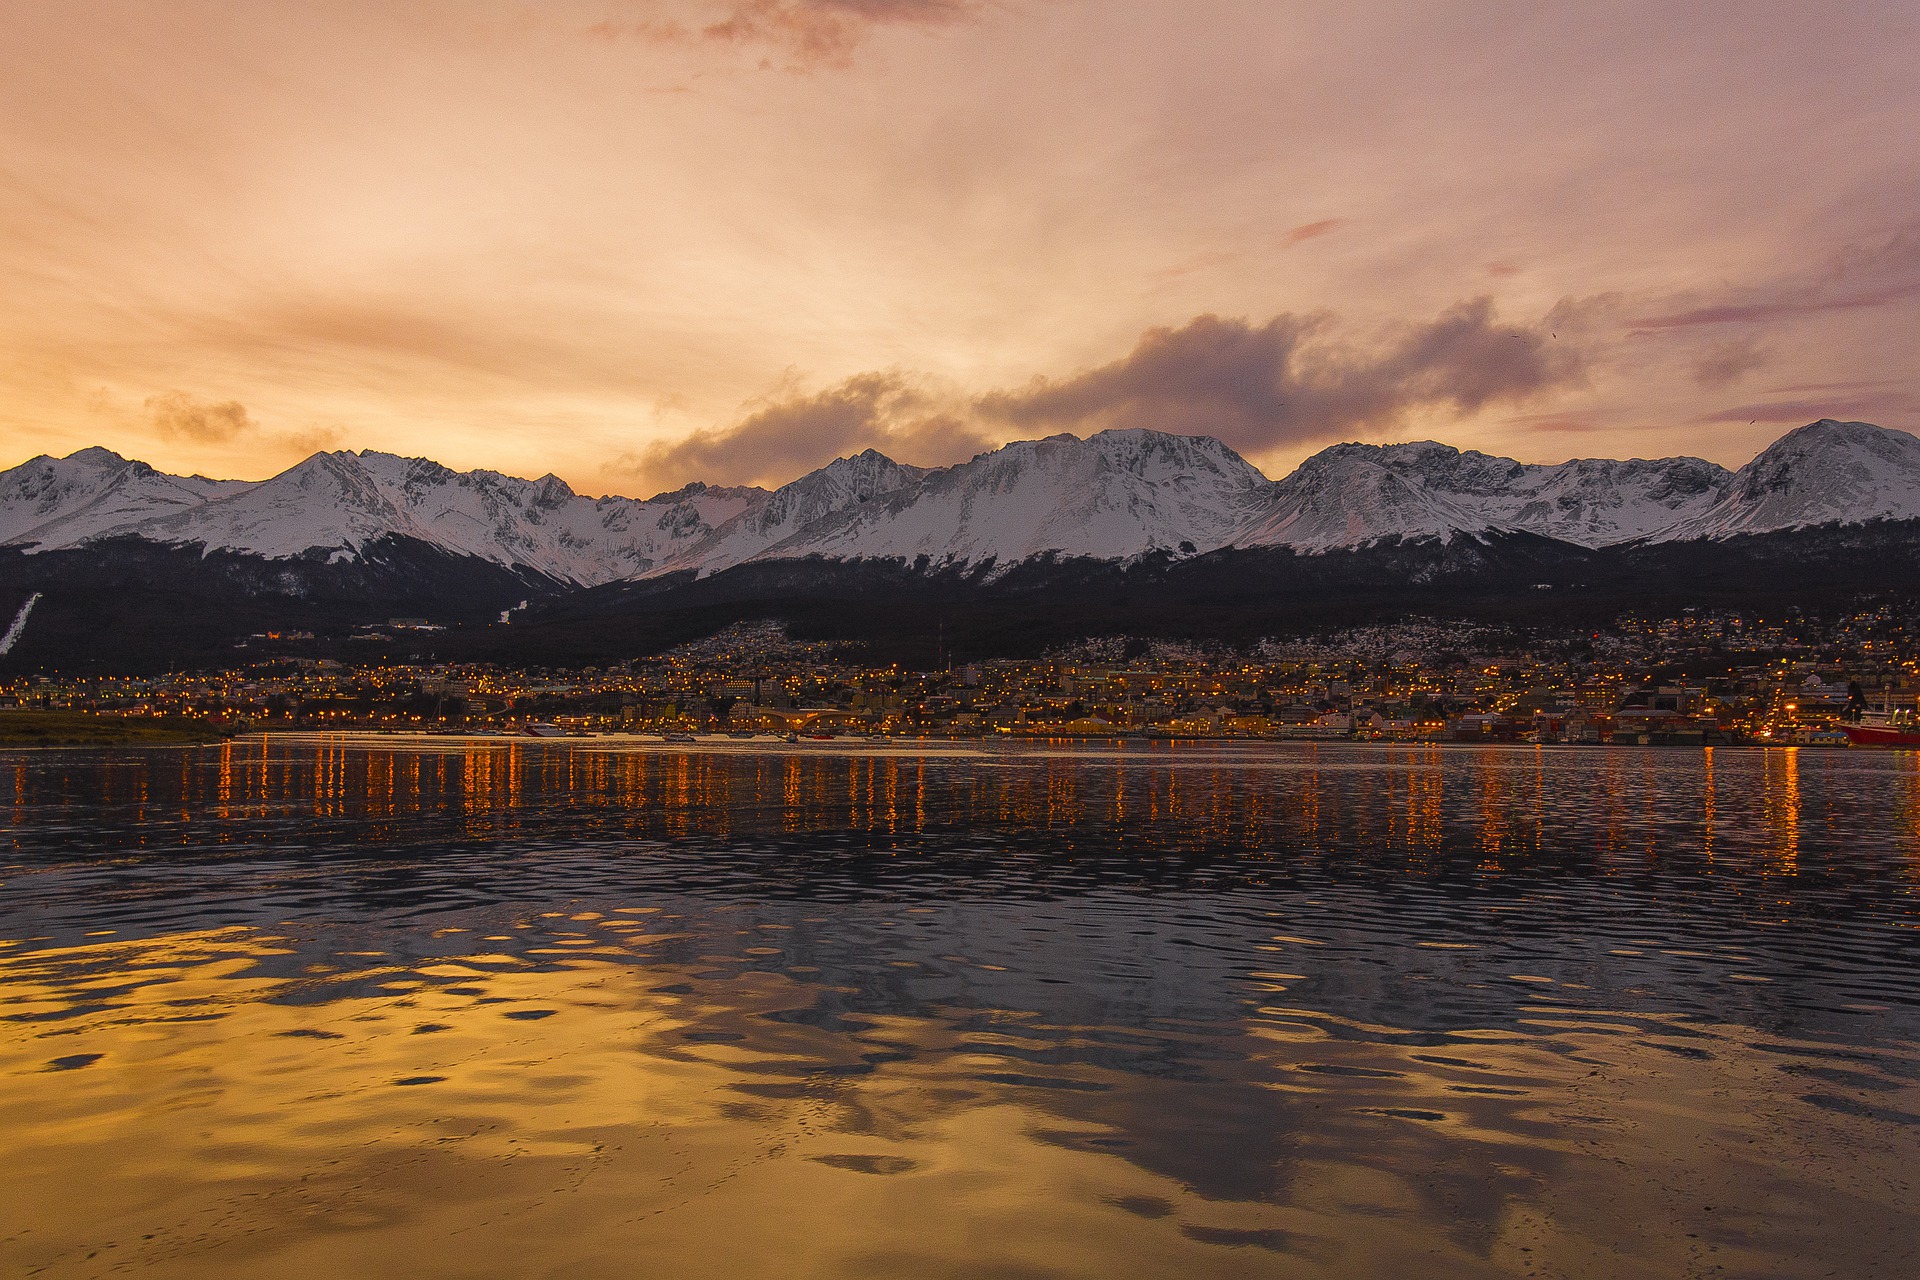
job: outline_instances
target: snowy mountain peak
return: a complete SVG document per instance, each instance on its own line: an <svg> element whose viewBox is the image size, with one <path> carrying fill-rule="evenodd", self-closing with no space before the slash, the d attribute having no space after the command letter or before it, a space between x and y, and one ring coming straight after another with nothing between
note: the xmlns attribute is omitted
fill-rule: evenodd
<svg viewBox="0 0 1920 1280"><path fill-rule="evenodd" d="M675 490L661 492L641 501L648 505L675 504L717 497L748 502L768 497L769 491L753 486L718 486L698 481L692 481Z"/></svg>
<svg viewBox="0 0 1920 1280"><path fill-rule="evenodd" d="M1071 436L1052 438L1066 448L1069 441L1094 450L1112 466L1124 468L1155 483L1175 482L1192 475L1213 476L1221 483L1263 486L1272 482L1225 443L1210 437L1183 436L1145 429L1113 429L1097 433L1080 442Z"/></svg>
<svg viewBox="0 0 1920 1280"><path fill-rule="evenodd" d="M1920 518L1920 437L1866 423L1823 419L1789 432L1732 476L1721 499L1708 510L1668 531L1662 539L1718 538L1835 523L1862 523L1875 520Z"/></svg>
<svg viewBox="0 0 1920 1280"><path fill-rule="evenodd" d="M89 466L125 466L129 460L116 452L101 446L89 446L66 456L62 461ZM46 455L41 455L36 461L51 461ZM148 464L135 462L135 466L146 467Z"/></svg>
<svg viewBox="0 0 1920 1280"><path fill-rule="evenodd" d="M819 487L824 484L835 484L861 490L867 495L889 491L913 483L926 474L926 469L898 463L874 449L869 448L857 454L840 458L775 491L776 498L780 493Z"/></svg>
<svg viewBox="0 0 1920 1280"><path fill-rule="evenodd" d="M928 559L943 564L1013 563L1044 554L1124 559L1157 550L1185 553L1216 548L1243 522L1271 486L1264 476L1219 441L1140 430L1102 432L1084 440L1069 434L1009 444L958 465L918 475L913 482L842 509L760 552L760 558L804 557Z"/></svg>
<svg viewBox="0 0 1920 1280"><path fill-rule="evenodd" d="M58 459L43 454L0 474L0 544L15 544L41 550L72 546L153 517L196 507L218 496L248 487L248 482L169 476L102 447L90 447Z"/></svg>
<svg viewBox="0 0 1920 1280"><path fill-rule="evenodd" d="M1920 439L1909 433L1863 422L1823 419L1791 431L1761 453L1739 473L1744 477L1767 480L1777 485L1829 478L1834 474L1862 467L1884 478L1900 474L1912 466L1920 447Z"/></svg>
<svg viewBox="0 0 1920 1280"><path fill-rule="evenodd" d="M1865 422L1824 418L1787 432L1763 453L1770 453L1785 447L1801 446L1813 442L1828 444L1848 443L1870 447L1907 447L1901 442L1916 439L1910 433Z"/></svg>
<svg viewBox="0 0 1920 1280"><path fill-rule="evenodd" d="M555 506L562 505L578 496L565 481L551 473L547 473L535 481L539 503L544 506Z"/></svg>
<svg viewBox="0 0 1920 1280"><path fill-rule="evenodd" d="M381 538L405 538L585 585L642 574L765 496L758 491L700 489L676 501L648 504L624 498L583 499L555 475L531 482L490 471L455 472L434 461L371 451L318 453L269 480L181 511L155 515L123 529L150 540L276 558L312 555L352 559Z"/></svg>
<svg viewBox="0 0 1920 1280"><path fill-rule="evenodd" d="M1283 545L1310 552L1395 538L1449 540L1457 534L1496 531L1526 531L1591 547L1657 536L1678 522L1699 516L1718 499L1729 473L1710 462L1691 457L1626 461L1581 459L1555 465L1529 464L1429 441L1387 445L1341 444L1317 453L1277 486L1272 507L1238 535L1239 545Z"/></svg>
<svg viewBox="0 0 1920 1280"><path fill-rule="evenodd" d="M1411 478L1435 471L1434 461L1451 462L1454 451L1437 454L1420 446L1382 446L1343 444L1319 452L1273 488L1267 502L1231 539L1240 546L1284 546L1311 553L1395 538L1450 540L1455 532L1488 527L1488 523L1453 505L1434 491L1436 486Z"/></svg>
<svg viewBox="0 0 1920 1280"><path fill-rule="evenodd" d="M914 488L927 473L926 469L900 464L871 448L858 454L840 458L780 488L715 531L712 536L688 548L662 570L691 569L705 575L752 558L807 529L883 495Z"/></svg>

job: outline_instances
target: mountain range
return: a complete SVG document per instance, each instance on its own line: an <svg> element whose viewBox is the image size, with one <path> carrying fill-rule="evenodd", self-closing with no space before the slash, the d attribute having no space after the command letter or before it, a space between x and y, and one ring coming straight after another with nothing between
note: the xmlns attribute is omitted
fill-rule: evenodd
<svg viewBox="0 0 1920 1280"><path fill-rule="evenodd" d="M1584 624L1646 599L1795 602L1811 593L1919 586L1920 437L1866 423L1822 420L1790 432L1737 471L1694 457L1529 464L1433 443L1333 445L1275 482L1216 439L1127 429L1012 443L947 468L902 465L872 450L837 460L774 490L694 484L646 499L580 496L554 475L528 480L369 451L321 453L263 482L171 476L101 448L33 459L0 474L0 611L43 596L8 664L211 662L258 632L347 633L404 614L466 627L468 650L538 652L556 662L679 641L746 617L782 617L843 638L925 632L928 617L974 613L987 648L1032 647L1102 628L1219 634L1468 606L1538 611L1538 586L1580 586Z"/></svg>
<svg viewBox="0 0 1920 1280"><path fill-rule="evenodd" d="M1588 548L1709 538L1920 516L1920 437L1863 423L1822 420L1789 433L1736 472L1693 457L1532 465L1435 443L1331 446L1274 482L1218 440L1128 429L1016 442L945 469L899 464L872 450L833 462L775 490L695 484L646 499L581 496L553 475L527 480L369 451L321 453L264 482L170 476L101 448L30 460L0 475L0 543L32 554L124 539L274 560L358 560L384 540L403 539L580 587L691 571L700 577L749 562L792 559L895 560L932 566L1011 566L1040 556L1122 561L1157 552L1180 557L1261 546L1313 553L1407 540L1525 532Z"/></svg>

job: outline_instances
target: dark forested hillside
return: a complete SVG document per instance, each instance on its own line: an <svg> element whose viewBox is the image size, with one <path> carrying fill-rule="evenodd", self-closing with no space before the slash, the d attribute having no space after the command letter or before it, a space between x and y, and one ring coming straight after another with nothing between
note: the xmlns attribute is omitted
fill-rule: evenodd
<svg viewBox="0 0 1920 1280"><path fill-rule="evenodd" d="M135 670L228 665L263 653L234 647L258 632L311 631L304 652L565 665L600 664L659 651L746 620L779 619L796 639L857 642L873 656L923 667L947 659L1032 655L1086 637L1118 635L1241 643L1418 615L1573 630L1601 629L1623 613L1676 613L1686 608L1823 611L1871 600L1920 598L1920 522L1883 522L1728 539L1591 549L1532 535L1499 534L1305 554L1276 549L1228 550L1187 558L1156 556L1132 563L1042 557L996 572L992 565L953 570L896 561L791 560L749 564L701 578L689 574L582 589L395 538L363 561L267 560L127 541L39 555L0 552L0 606L11 614L32 591L43 597L2 670L104 668ZM354 643L351 635L397 615L425 618L447 629L396 637L385 649ZM530 606L500 626L497 615L523 600Z"/></svg>

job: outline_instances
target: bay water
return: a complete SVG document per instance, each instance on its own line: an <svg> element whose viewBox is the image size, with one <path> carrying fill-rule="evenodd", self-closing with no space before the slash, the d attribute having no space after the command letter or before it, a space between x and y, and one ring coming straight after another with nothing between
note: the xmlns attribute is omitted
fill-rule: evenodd
<svg viewBox="0 0 1920 1280"><path fill-rule="evenodd" d="M1920 755L1858 751L1206 744L710 743L271 734L187 749L0 753L0 1274L48 1276L1797 1276L1920 1275Z"/></svg>

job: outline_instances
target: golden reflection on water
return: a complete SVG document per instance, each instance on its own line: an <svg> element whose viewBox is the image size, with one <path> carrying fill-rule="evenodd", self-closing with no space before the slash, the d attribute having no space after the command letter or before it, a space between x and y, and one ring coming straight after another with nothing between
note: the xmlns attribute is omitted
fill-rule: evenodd
<svg viewBox="0 0 1920 1280"><path fill-rule="evenodd" d="M1508 817L1504 801L1507 780L1499 770L1482 770L1479 776L1479 834L1481 851L1495 866L1507 835Z"/></svg>
<svg viewBox="0 0 1920 1280"><path fill-rule="evenodd" d="M1765 875L1769 912L1810 880L1895 845L1908 884L1920 863L1920 757L1507 749L992 751L949 749L688 751L542 743L333 738L241 740L202 751L13 759L1 777L20 894L78 873L71 860L35 880L33 833L106 813L110 861L150 846L127 916L155 935L127 942L33 918L0 948L0 1274L237 1276L482 1275L1483 1275L1674 1276L1693 1272L1894 1274L1920 1244L1905 1197L1920 1119L1911 1052L1833 1039L1834 1018L1885 1014L1878 986L1810 1015L1780 998L1749 957L1630 947L1641 982L1747 993L1698 997L1715 1016L1609 1009L1594 996L1593 918L1574 924L1561 975L1499 955L1522 931L1460 932L1458 916L1392 896L1364 920L1328 876L1306 895L1247 902L1209 881L1130 899L1099 884L1084 898L991 880L964 921L932 925L953 887L885 885L904 901L788 901L768 919L744 896L650 901L617 856L591 867L548 856L567 841L782 836L827 850L840 836L960 831L1006 861L981 832L1045 833L1048 856L1114 847L1227 849L1261 870L1291 854L1494 881L1547 854L1612 875L1711 855L1716 898ZM382 915L375 867L291 856L267 876L328 927L187 929L148 893L180 847L285 837L319 821L356 846L455 837L506 850L560 886L516 918ZM1623 875L1591 899L1599 911L1673 905ZM1857 794L1879 795L1871 846L1849 838ZM1440 1004L1490 1014L1443 1031L1421 1019ZM1905 928L1914 913L1883 895L1872 907ZM1336 954L1324 934L1345 923L1361 941ZM1239 933L1208 913L1257 910ZM1849 790L1870 766L1881 791Z"/></svg>
<svg viewBox="0 0 1920 1280"><path fill-rule="evenodd" d="M541 916L546 932L523 945L411 962L376 949L271 977L303 953L298 941L238 928L0 957L0 985L14 1029L0 1045L0 1116L11 1154L0 1170L0 1269L19 1275L319 1276L552 1274L565 1276L1506 1275L1677 1276L1711 1264L1739 1274L1789 1274L1812 1247L1830 1261L1847 1223L1902 1222L1906 1153L1865 1119L1801 1106L1779 1063L1818 1049L1695 1022L1670 1030L1687 1053L1665 1052L1663 1028L1543 1003L1532 1016L1538 1041L1468 1030L1435 1045L1310 1008L1268 1007L1244 1022L1130 1030L1162 1053L1211 1046L1205 1079L1059 1048L1112 1029L1051 1027L1021 1009L795 1021L824 995L800 975L635 961L678 926L643 908ZM1882 1234L1847 1240L1844 1251L1871 1275L1909 1241Z"/></svg>
<svg viewBox="0 0 1920 1280"><path fill-rule="evenodd" d="M1230 759L1213 768L1131 759L1110 766L1065 757L994 777L932 778L923 757L824 754L749 757L725 752L612 752L516 743L418 749L386 747L367 741L282 742L269 739L215 748L210 769L192 757L171 761L166 798L183 821L210 816L227 822L264 817L293 802L323 818L395 818L452 804L475 820L475 832L495 828L532 799L573 808L677 815L667 834L729 833L742 810L736 788L752 792L749 816L776 809L788 830L912 831L925 825L932 792L947 806L958 800L958 816L1044 830L1081 827L1096 819L1123 822L1137 812L1224 844L1244 846L1270 837L1276 824L1293 828L1311 844L1332 797L1320 788L1247 789L1243 767ZM1434 764L1408 762L1408 822L1393 824L1401 838L1423 843L1437 839L1438 771ZM135 822L145 822L152 768L140 758L121 758L102 768L102 800L111 804L129 784L138 792ZM24 772L17 772L11 793L16 805L33 790Z"/></svg>
<svg viewBox="0 0 1920 1280"><path fill-rule="evenodd" d="M1714 823L1717 806L1717 787L1714 750L1711 746L1703 749L1702 780L1702 852L1710 862L1713 856Z"/></svg>
<svg viewBox="0 0 1920 1280"><path fill-rule="evenodd" d="M1801 826L1800 780L1801 748L1790 747L1766 750L1761 809L1769 837L1769 853L1778 870L1789 874L1797 869Z"/></svg>
<svg viewBox="0 0 1920 1280"><path fill-rule="evenodd" d="M1545 816L1575 814L1589 833L1581 843L1608 863L1653 861L1682 852L1763 859L1777 874L1798 872L1809 818L1802 803L1803 773L1813 760L1821 771L1818 818L1832 840L1854 816L1838 803L1835 769L1853 768L1858 753L1809 753L1792 749L1681 755L1646 751L1384 747L1365 758L1366 782L1354 785L1355 755L1310 744L1264 753L1190 747L1008 752L961 747L866 750L670 750L517 740L416 739L318 735L243 739L201 752L123 753L90 766L95 793L77 799L124 811L133 846L222 842L256 820L298 818L372 824L364 839L403 838L417 817L457 815L473 840L548 830L556 816L635 836L662 839L853 832L882 837L985 825L1036 832L1151 832L1209 848L1265 856L1277 846L1319 854L1357 847L1396 852L1412 866L1431 864L1450 840L1477 851L1481 874L1497 875L1547 851ZM18 757L0 779L15 828L29 826L70 780L32 771ZM1920 786L1920 756L1898 757L1902 786ZM1900 826L1902 844L1920 852L1920 817ZM1920 814L1920 802L1895 789L1887 802ZM1692 783L1674 783L1675 761L1694 771Z"/></svg>
<svg viewBox="0 0 1920 1280"><path fill-rule="evenodd" d="M1908 766L1904 773L1903 801L1901 819L1901 826L1913 841L1911 863L1916 872L1920 872L1920 752L1906 756Z"/></svg>

